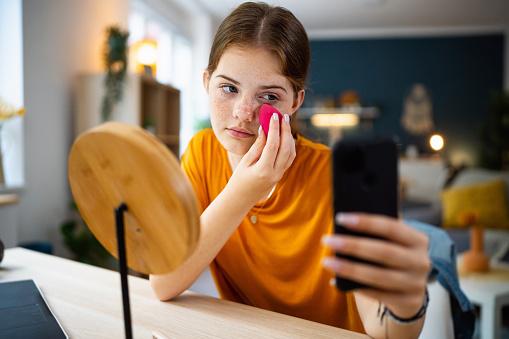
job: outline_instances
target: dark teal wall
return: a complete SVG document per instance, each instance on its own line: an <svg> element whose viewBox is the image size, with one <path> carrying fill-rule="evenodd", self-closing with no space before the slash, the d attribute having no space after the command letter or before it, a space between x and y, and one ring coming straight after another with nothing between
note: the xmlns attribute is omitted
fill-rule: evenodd
<svg viewBox="0 0 509 339"><path fill-rule="evenodd" d="M485 118L487 101L492 90L499 90L503 89L504 36L500 34L477 36L455 37L374 39L311 41L311 63L309 77L309 90L306 95L305 105L310 105L313 96L330 96L336 98L342 91L351 89L359 92L365 105L379 105L383 113L374 123L373 134L397 134L403 144L415 143L426 149L427 138L410 136L400 126L404 97L412 84L419 83L426 85L431 92L434 110L434 120L438 129L446 138L448 151L462 150L474 153L479 143L478 124ZM365 133L360 127L345 132L346 135Z"/></svg>

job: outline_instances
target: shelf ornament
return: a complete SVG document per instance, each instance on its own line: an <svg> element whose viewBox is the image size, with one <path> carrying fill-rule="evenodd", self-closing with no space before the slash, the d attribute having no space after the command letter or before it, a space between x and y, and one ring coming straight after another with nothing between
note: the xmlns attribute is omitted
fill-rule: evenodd
<svg viewBox="0 0 509 339"><path fill-rule="evenodd" d="M403 113L401 119L401 125L409 134L421 136L429 134L434 130L433 113L433 107L431 97L427 88L422 84L417 83L412 86L408 94L404 100L403 107Z"/></svg>

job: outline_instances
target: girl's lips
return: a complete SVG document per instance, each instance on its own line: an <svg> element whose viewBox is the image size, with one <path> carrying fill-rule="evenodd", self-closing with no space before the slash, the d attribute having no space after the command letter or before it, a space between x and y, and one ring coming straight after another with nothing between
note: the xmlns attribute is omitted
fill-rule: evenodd
<svg viewBox="0 0 509 339"><path fill-rule="evenodd" d="M234 128L229 128L227 129L230 134L235 137L240 138L250 138L254 136L255 135L251 133L247 130L242 128L232 127Z"/></svg>

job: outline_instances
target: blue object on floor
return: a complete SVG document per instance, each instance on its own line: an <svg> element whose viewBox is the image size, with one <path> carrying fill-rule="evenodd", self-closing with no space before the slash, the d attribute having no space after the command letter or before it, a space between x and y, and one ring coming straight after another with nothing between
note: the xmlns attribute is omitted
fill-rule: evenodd
<svg viewBox="0 0 509 339"><path fill-rule="evenodd" d="M47 254L53 254L53 247L52 243L48 242L31 242L27 243L23 243L19 245L20 247L36 251Z"/></svg>

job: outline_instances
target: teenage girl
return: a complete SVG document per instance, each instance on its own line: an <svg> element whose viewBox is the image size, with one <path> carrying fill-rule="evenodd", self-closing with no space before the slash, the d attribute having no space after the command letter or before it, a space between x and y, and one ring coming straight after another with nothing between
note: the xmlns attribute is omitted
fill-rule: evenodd
<svg viewBox="0 0 509 339"><path fill-rule="evenodd" d="M326 146L309 141L295 131L296 115L305 97L305 84L310 58L310 45L304 28L291 12L281 7L273 7L263 3L244 3L232 12L220 25L212 45L208 66L203 75L204 86L209 96L212 129L200 131L191 141L182 159L182 167L192 183L201 207L201 236L195 252L176 270L167 274L150 276L151 284L158 298L165 301L174 298L191 286L204 270L209 265L222 298L367 334L373 337L417 338L422 328L425 308L427 275L430 268L427 237L398 220L383 216L355 213L336 216L342 224L352 229L381 237L386 241L334 235L331 186L330 150ZM283 114L283 119L272 118L267 136L258 123L258 112L262 104L270 104ZM330 281L335 275L359 281L372 287L344 293L331 286ZM336 258L334 252L351 255L381 264L377 267ZM389 313L382 322L378 311L380 307Z"/></svg>

